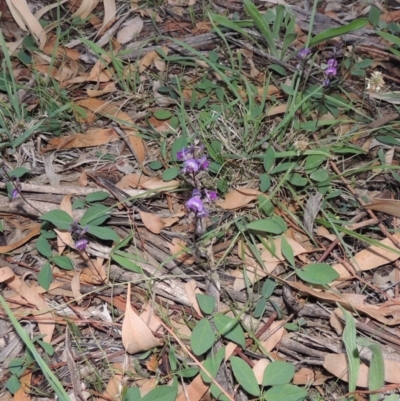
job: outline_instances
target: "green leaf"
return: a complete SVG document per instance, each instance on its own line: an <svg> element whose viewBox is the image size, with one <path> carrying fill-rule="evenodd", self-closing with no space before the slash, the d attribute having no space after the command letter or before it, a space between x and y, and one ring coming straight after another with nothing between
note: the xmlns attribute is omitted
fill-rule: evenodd
<svg viewBox="0 0 400 401"><path fill-rule="evenodd" d="M112 254L112 259L124 268L131 271L138 273L143 273L143 272L142 268L132 261L132 260L125 257L119 256L121 255Z"/></svg>
<svg viewBox="0 0 400 401"><path fill-rule="evenodd" d="M260 190L261 192L265 192L270 188L271 184L270 175L265 173L260 175Z"/></svg>
<svg viewBox="0 0 400 401"><path fill-rule="evenodd" d="M29 173L29 170L23 167L18 167L7 173L12 177L20 178L27 173Z"/></svg>
<svg viewBox="0 0 400 401"><path fill-rule="evenodd" d="M36 243L36 248L39 253L43 256L48 259L51 258L52 254L52 250L50 244L47 240L43 235L40 235Z"/></svg>
<svg viewBox="0 0 400 401"><path fill-rule="evenodd" d="M64 211L60 210L52 210L39 217L40 220L47 221L51 222L52 224L61 230L68 230L71 226L74 220L73 219L69 214Z"/></svg>
<svg viewBox="0 0 400 401"><path fill-rule="evenodd" d="M91 193L86 196L86 201L90 203L91 202L103 201L109 197L109 193L108 193L104 191L97 191L92 193Z"/></svg>
<svg viewBox="0 0 400 401"><path fill-rule="evenodd" d="M216 354L209 357L202 363L204 367L212 377L213 378L215 378L218 372L220 366L223 360L224 360L226 347L223 347L218 350ZM202 379L206 384L208 384L212 382L212 381L208 375L202 370L200 371Z"/></svg>
<svg viewBox="0 0 400 401"><path fill-rule="evenodd" d="M203 294L196 294L196 299L200 307L200 308L204 313L209 314L213 313L215 309L215 304L216 302L214 297L212 296L207 295Z"/></svg>
<svg viewBox="0 0 400 401"><path fill-rule="evenodd" d="M100 204L96 204L89 207L84 214L79 222L82 227L87 225L88 224L92 224L90 225L97 226L103 224L109 217L109 208L104 205Z"/></svg>
<svg viewBox="0 0 400 401"><path fill-rule="evenodd" d="M199 368L187 368L176 372L179 376L186 378L190 378L196 376L199 372Z"/></svg>
<svg viewBox="0 0 400 401"><path fill-rule="evenodd" d="M266 232L274 234L280 234L287 230L286 224L284 223L283 219L276 216L270 218L258 220L250 223L246 226L247 229L259 231Z"/></svg>
<svg viewBox="0 0 400 401"><path fill-rule="evenodd" d="M283 385L289 383L293 379L295 371L295 367L291 364L287 362L281 361L274 361L269 364L264 371L262 385L264 386L268 386Z"/></svg>
<svg viewBox="0 0 400 401"><path fill-rule="evenodd" d="M108 227L100 227L92 225L87 225L87 232L92 235L100 239L105 240L111 240L117 242L121 239L119 237L118 235L115 231Z"/></svg>
<svg viewBox="0 0 400 401"><path fill-rule="evenodd" d="M163 164L158 160L156 160L151 162L147 165L153 170L158 170L162 168L163 166Z"/></svg>
<svg viewBox="0 0 400 401"><path fill-rule="evenodd" d="M318 169L311 174L310 177L313 181L321 182L325 181L329 178L329 174L326 170L322 169Z"/></svg>
<svg viewBox="0 0 400 401"><path fill-rule="evenodd" d="M238 383L242 386L245 391L254 396L260 396L260 389L253 371L247 363L240 358L233 356L230 360L233 373Z"/></svg>
<svg viewBox="0 0 400 401"><path fill-rule="evenodd" d="M385 368L383 356L382 351L380 345L376 344L372 344L368 346L372 352L372 356L370 361L369 372L369 379L368 381L369 385L368 387L370 391L381 389L384 385L385 379ZM369 401L378 401L380 398L380 394L370 394Z"/></svg>
<svg viewBox="0 0 400 401"><path fill-rule="evenodd" d="M373 5L372 4L369 12L368 19L371 25L375 27L378 26L380 18L380 10L375 6Z"/></svg>
<svg viewBox="0 0 400 401"><path fill-rule="evenodd" d="M141 401L141 395L140 391L138 387L129 387L131 388L127 388L123 393L122 401Z"/></svg>
<svg viewBox="0 0 400 401"><path fill-rule="evenodd" d="M52 276L52 271L50 263L46 262L42 267L37 277L38 282L40 286L46 290L48 290L52 281L53 275Z"/></svg>
<svg viewBox="0 0 400 401"><path fill-rule="evenodd" d="M214 323L216 328L223 337L240 345L243 347L245 346L245 337L244 332L242 328L237 319L223 315L219 314L214 317Z"/></svg>
<svg viewBox="0 0 400 401"><path fill-rule="evenodd" d="M304 281L309 283L323 285L328 284L339 278L339 275L336 270L332 268L329 264L323 263L315 263L304 266L302 269L297 269L296 272L297 276Z"/></svg>
<svg viewBox="0 0 400 401"><path fill-rule="evenodd" d="M291 246L288 242L285 236L282 236L281 239L281 250L282 254L292 267L295 267L295 263L294 254L293 250Z"/></svg>
<svg viewBox="0 0 400 401"><path fill-rule="evenodd" d="M270 145L264 154L263 159L263 164L265 172L268 173L272 167L274 163L275 159L275 151L273 147L271 146Z"/></svg>
<svg viewBox="0 0 400 401"><path fill-rule="evenodd" d="M300 187L304 187L308 182L308 180L297 173L291 173L289 176L288 181L293 185Z"/></svg>
<svg viewBox="0 0 400 401"><path fill-rule="evenodd" d="M254 311L253 316L257 319L261 317L264 313L266 308L267 302L265 298L261 297L257 303L255 308Z"/></svg>
<svg viewBox="0 0 400 401"><path fill-rule="evenodd" d="M186 136L182 136L174 140L171 151L172 151L172 159L173 161L177 161L176 155L178 151L180 151L188 145L188 139Z"/></svg>
<svg viewBox="0 0 400 401"><path fill-rule="evenodd" d="M263 297L267 299L272 295L275 289L276 284L274 279L268 278L264 283L261 292Z"/></svg>
<svg viewBox="0 0 400 401"><path fill-rule="evenodd" d="M202 318L196 325L193 330L191 335L190 342L192 350L195 355L201 355L208 351L213 345L215 341L215 335L212 329L210 322L206 319Z"/></svg>
<svg viewBox="0 0 400 401"><path fill-rule="evenodd" d="M51 262L55 264L59 267L65 270L73 270L74 268L74 266L70 258L66 256L58 255L51 258Z"/></svg>
<svg viewBox="0 0 400 401"><path fill-rule="evenodd" d="M52 356L54 353L54 348L51 344L46 342L42 340L37 340L38 343L43 349L47 354L47 355Z"/></svg>
<svg viewBox="0 0 400 401"><path fill-rule="evenodd" d="M270 51L273 56L278 56L278 53L273 35L271 30L261 14L260 13L255 5L249 0L244 0L243 3L246 11L250 16L253 19L254 23L263 36L266 41Z"/></svg>
<svg viewBox="0 0 400 401"><path fill-rule="evenodd" d="M153 112L153 116L157 119L160 120L167 120L172 117L172 113L168 110L157 110Z"/></svg>
<svg viewBox="0 0 400 401"><path fill-rule="evenodd" d="M25 362L23 358L16 358L12 360L11 360L9 364L8 368L11 374L15 375L19 377L23 374L26 369Z"/></svg>
<svg viewBox="0 0 400 401"><path fill-rule="evenodd" d="M368 19L362 18L353 21L346 25L339 27L334 28L330 28L316 35L310 42L309 46L310 48L315 46L318 44L336 37L364 28L368 24ZM381 32L376 32L379 34Z"/></svg>
<svg viewBox="0 0 400 401"><path fill-rule="evenodd" d="M287 162L279 164L270 171L270 175L277 174L275 173L285 172L289 170L291 170L297 166L295 163L291 162Z"/></svg>
<svg viewBox="0 0 400 401"><path fill-rule="evenodd" d="M179 174L180 171L178 167L167 168L163 173L162 176L163 181L167 182L172 180L176 178Z"/></svg>
<svg viewBox="0 0 400 401"><path fill-rule="evenodd" d="M376 31L376 33L386 40L398 46L400 46L400 38L394 35L390 34L386 32L378 31Z"/></svg>
<svg viewBox="0 0 400 401"><path fill-rule="evenodd" d="M177 393L177 389L178 388L170 386L164 385L163 386L159 386L155 388L152 390L141 399L141 401L175 401Z"/></svg>
<svg viewBox="0 0 400 401"><path fill-rule="evenodd" d="M14 375L11 375L5 384L7 389L11 394L15 394L21 387L21 384L18 378Z"/></svg>
<svg viewBox="0 0 400 401"><path fill-rule="evenodd" d="M342 339L345 345L348 363L349 386L348 390L351 392L355 391L356 389L360 366L360 357L358 351L356 340L357 333L356 332L356 325L354 317L346 310L340 305L339 306L345 318L346 324L343 332Z"/></svg>
<svg viewBox="0 0 400 401"><path fill-rule="evenodd" d="M274 386L267 390L263 395L266 401L300 401L304 400L307 396L307 391L297 386L289 384L278 386Z"/></svg>
<svg viewBox="0 0 400 401"><path fill-rule="evenodd" d="M274 213L274 206L272 202L264 195L258 195L257 197L258 203L263 212L266 216L272 216Z"/></svg>

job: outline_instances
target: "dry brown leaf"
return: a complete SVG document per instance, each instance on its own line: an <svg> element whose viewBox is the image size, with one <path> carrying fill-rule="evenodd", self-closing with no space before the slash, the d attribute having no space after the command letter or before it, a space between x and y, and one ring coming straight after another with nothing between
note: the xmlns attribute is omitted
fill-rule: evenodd
<svg viewBox="0 0 400 401"><path fill-rule="evenodd" d="M150 231L155 234L160 234L164 226L163 222L161 218L155 214L146 212L139 210L139 213L142 221L146 228Z"/></svg>
<svg viewBox="0 0 400 401"><path fill-rule="evenodd" d="M334 327L335 332L340 336L342 335L344 329L344 325L342 321L340 319L343 315L341 309L337 308L334 311L334 313L331 313L330 318L330 324L333 329Z"/></svg>
<svg viewBox="0 0 400 401"><path fill-rule="evenodd" d="M139 16L137 16L131 20L124 23L122 27L118 32L117 35L117 39L119 43L124 44L132 40L142 31L144 24L142 18Z"/></svg>
<svg viewBox="0 0 400 401"><path fill-rule="evenodd" d="M86 108L94 113L106 116L110 116L114 117L119 125L125 129L125 132L135 152L134 156L137 160L140 166L142 167L146 154L145 147L143 139L137 136L137 130L133 128L134 123L130 116L126 113L122 111L113 103L94 98L89 98L76 102L77 105Z"/></svg>
<svg viewBox="0 0 400 401"><path fill-rule="evenodd" d="M26 370L22 376L19 379L21 386L14 395L13 401L30 401L31 399L30 392L31 394L31 387L32 373L28 370Z"/></svg>
<svg viewBox="0 0 400 401"><path fill-rule="evenodd" d="M82 148L103 145L116 140L120 139L119 135L111 128L105 129L97 129L88 131L86 134L73 134L65 137L57 138L51 138L46 148L42 149L43 153L49 151L63 149Z"/></svg>
<svg viewBox="0 0 400 401"><path fill-rule="evenodd" d="M263 193L255 189L247 188L239 188L241 189L236 189L232 191L225 195L224 200L217 201L216 204L220 207L227 210L232 210L240 208L247 205L256 199L258 195Z"/></svg>
<svg viewBox="0 0 400 401"><path fill-rule="evenodd" d="M313 383L314 381L315 376L313 370L303 367L296 372L293 378L293 379L292 383L296 385L309 385Z"/></svg>
<svg viewBox="0 0 400 401"><path fill-rule="evenodd" d="M102 29L101 28L100 33L101 35L104 31L106 29L110 26L115 19L116 15L116 4L115 0L103 0L104 8L104 19Z"/></svg>
<svg viewBox="0 0 400 401"><path fill-rule="evenodd" d="M268 108L267 115L268 116L273 116L278 114L282 114L286 112L287 108L287 104L281 104L283 105L276 106L269 109Z"/></svg>
<svg viewBox="0 0 400 401"><path fill-rule="evenodd" d="M154 177L147 180L141 185L143 189L150 190L170 190L174 189L179 188L180 184L181 183L177 180L173 180L166 182L159 178Z"/></svg>
<svg viewBox="0 0 400 401"><path fill-rule="evenodd" d="M126 308L125 314L122 326L122 342L125 349L128 353L133 354L144 351L147 351L153 348L161 345L160 341L154 336L149 328L145 323L133 310L130 301L131 291L130 282L128 286Z"/></svg>
<svg viewBox="0 0 400 401"><path fill-rule="evenodd" d="M400 218L400 200L384 199L373 199L370 204L364 206L365 209L370 210L381 212Z"/></svg>
<svg viewBox="0 0 400 401"><path fill-rule="evenodd" d="M109 57L103 56L101 60L100 58L95 64L87 77L84 78L88 81L101 82L103 82L101 83L108 82L112 78L112 74L110 70L107 67L111 61L111 57Z"/></svg>
<svg viewBox="0 0 400 401"><path fill-rule="evenodd" d="M187 243L183 241L178 238L173 238L171 243L168 242L167 244L173 257L180 262L185 263L183 264L189 265L193 264L195 261L195 257L185 252L186 244Z"/></svg>
<svg viewBox="0 0 400 401"><path fill-rule="evenodd" d="M361 271L367 271L383 265L388 264L400 258L400 255L396 249L396 246L392 243L390 239L386 238L379 243L394 249L394 251L390 251L384 248L374 245L357 253L351 260L351 262L355 269ZM340 263L332 266L339 274L341 279L349 278L351 276L347 269ZM396 241L400 241L400 233L393 234L393 236ZM334 286L338 284L338 282L330 283L330 286Z"/></svg>
<svg viewBox="0 0 400 401"><path fill-rule="evenodd" d="M124 370L122 364L120 363L115 363L112 368L113 375L110 379L107 385L107 387L103 393L105 397L105 399L118 399L120 395L121 387L121 383L123 379L124 375L123 374Z"/></svg>
<svg viewBox="0 0 400 401"><path fill-rule="evenodd" d="M144 8L136 9L135 7L134 11L138 12L142 17L146 16L151 18L151 19L156 21L158 23L162 23L163 21L163 20L159 15L157 12L150 8Z"/></svg>
<svg viewBox="0 0 400 401"><path fill-rule="evenodd" d="M378 306L364 303L364 298L356 303L357 299L353 298L355 294L341 294L324 291L324 292L313 289L300 282L295 282L285 281L285 283L291 287L296 289L299 291L329 303L335 304L339 304L343 307L352 312L356 310L386 325L392 326L400 324L400 318L391 318L393 319L386 318Z"/></svg>
<svg viewBox="0 0 400 401"><path fill-rule="evenodd" d="M185 386L185 390L180 394L179 395L176 401L187 401L188 399L191 401L199 401L201 400L203 396L209 388L209 386L205 385L202 379L201 375L197 375L195 378L189 385L183 384Z"/></svg>
<svg viewBox="0 0 400 401"><path fill-rule="evenodd" d="M61 256L67 246L74 246L74 241L70 232L66 231L55 230L57 234L57 240L58 252ZM73 216L71 197L75 196L72 192L71 194L65 195L62 200L60 204L60 209L69 214L72 218Z"/></svg>
<svg viewBox="0 0 400 401"><path fill-rule="evenodd" d="M275 251L273 255L268 249L263 248L261 255L262 259L266 265L273 263L279 262L285 260L284 256L283 256L281 251L282 237L278 237L280 238L275 238L272 242L270 249L272 249ZM300 254L308 252L306 249L293 239L285 236L287 243L289 244L293 251L294 256L298 256Z"/></svg>
<svg viewBox="0 0 400 401"><path fill-rule="evenodd" d="M7 253L16 249L28 242L31 239L36 236L40 234L40 230L41 224L30 225L29 232L25 236L15 243L4 246L0 246L0 254Z"/></svg>
<svg viewBox="0 0 400 401"><path fill-rule="evenodd" d="M197 301L196 294L201 294L201 291L198 289L197 284L195 280L191 280L186 283L185 284L185 290L188 298L192 306L198 314L198 315L203 316L198 303Z"/></svg>
<svg viewBox="0 0 400 401"><path fill-rule="evenodd" d="M81 304L82 300L82 294L80 291L80 276L82 272L83 271L76 271L71 281L71 289L74 296L74 300L76 301L78 305Z"/></svg>
<svg viewBox="0 0 400 401"><path fill-rule="evenodd" d="M255 364L252 370L255 375L257 382L260 385L262 385L263 380L264 372L266 368L270 363L270 362L267 358L263 358L263 359L258 360Z"/></svg>
<svg viewBox="0 0 400 401"><path fill-rule="evenodd" d="M139 71L142 72L146 70L149 66L153 65L157 66L156 67L159 71L163 71L163 63L165 68L165 64L164 62L159 55L154 49L146 54L142 58L139 62L138 64L139 68ZM164 46L160 48L162 49L162 51L167 55L169 51L168 47Z"/></svg>
<svg viewBox="0 0 400 401"><path fill-rule="evenodd" d="M46 43L46 34L44 30L39 22L32 13L26 0L6 0L9 10L13 17L15 21L19 26L22 30L29 31L39 46L40 49L43 49Z"/></svg>
<svg viewBox="0 0 400 401"><path fill-rule="evenodd" d="M89 15L92 12L99 2L99 0L84 0L86 1L82 1L82 2L77 10L73 13L71 17L74 18L78 17L82 19L86 19Z"/></svg>
<svg viewBox="0 0 400 401"><path fill-rule="evenodd" d="M348 382L348 363L346 354L326 354L323 365L325 369L336 377ZM357 387L368 387L369 368L365 364L361 363L360 368L358 374L357 383Z"/></svg>
<svg viewBox="0 0 400 401"><path fill-rule="evenodd" d="M103 95L106 94L115 92L117 89L115 82L110 82L101 89L97 90L89 89L88 88L86 92L89 97L98 97Z"/></svg>
<svg viewBox="0 0 400 401"><path fill-rule="evenodd" d="M283 326L283 321L274 321L269 328L266 333L261 336L260 340L262 345L268 352L272 351L281 340L286 331ZM266 338L266 341L261 339Z"/></svg>
<svg viewBox="0 0 400 401"><path fill-rule="evenodd" d="M2 283L14 277L14 273L9 267L5 266L0 268L0 282Z"/></svg>

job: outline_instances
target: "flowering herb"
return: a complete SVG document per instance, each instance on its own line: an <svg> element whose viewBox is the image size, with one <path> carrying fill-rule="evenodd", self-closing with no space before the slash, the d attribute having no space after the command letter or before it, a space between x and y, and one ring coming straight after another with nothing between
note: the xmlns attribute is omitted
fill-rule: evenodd
<svg viewBox="0 0 400 401"><path fill-rule="evenodd" d="M85 250L89 242L87 239L83 238L87 232L88 228L86 227L81 227L79 223L75 220L71 225L69 231L71 235L75 242L75 249L81 251Z"/></svg>
<svg viewBox="0 0 400 401"><path fill-rule="evenodd" d="M197 219L196 230L196 234L202 234L204 230L201 223L201 219L208 216L209 212L205 205L211 203L217 199L217 191L204 189L199 175L202 171L207 171L210 165L207 155L203 154L205 147L202 145L199 146L191 145L177 152L177 158L179 161L183 161L183 166L181 171L187 178L194 188L190 197L185 204L188 211Z"/></svg>
<svg viewBox="0 0 400 401"><path fill-rule="evenodd" d="M307 48L302 48L298 53L298 58L302 59L303 60L307 58L311 53L311 50Z"/></svg>

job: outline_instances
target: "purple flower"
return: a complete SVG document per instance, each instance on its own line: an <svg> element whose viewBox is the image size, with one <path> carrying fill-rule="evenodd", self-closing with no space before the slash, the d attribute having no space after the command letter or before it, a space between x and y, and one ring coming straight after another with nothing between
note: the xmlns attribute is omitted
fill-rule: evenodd
<svg viewBox="0 0 400 401"><path fill-rule="evenodd" d="M323 80L323 86L325 87L329 87L330 85L330 80L327 78Z"/></svg>
<svg viewBox="0 0 400 401"><path fill-rule="evenodd" d="M189 173L195 173L199 170L199 166L196 160L192 158L185 160L184 165L182 171L184 174Z"/></svg>
<svg viewBox="0 0 400 401"><path fill-rule="evenodd" d="M87 239L81 239L75 242L75 249L79 250L80 251L84 251L86 248L89 242Z"/></svg>
<svg viewBox="0 0 400 401"><path fill-rule="evenodd" d="M197 159L196 161L198 164L200 170L207 170L210 164L210 163L205 155L203 155L203 156Z"/></svg>
<svg viewBox="0 0 400 401"><path fill-rule="evenodd" d="M307 48L303 48L298 52L298 56L299 58L304 60L311 52L311 50Z"/></svg>
<svg viewBox="0 0 400 401"><path fill-rule="evenodd" d="M17 198L19 194L19 190L16 188L15 187L12 191L11 196L11 200L13 200Z"/></svg>
<svg viewBox="0 0 400 401"><path fill-rule="evenodd" d="M209 215L208 211L204 208L203 210L197 213L197 217L202 218L203 218Z"/></svg>
<svg viewBox="0 0 400 401"><path fill-rule="evenodd" d="M325 74L329 77L333 77L336 76L337 72L336 68L332 66L333 67L329 67L325 70Z"/></svg>
<svg viewBox="0 0 400 401"><path fill-rule="evenodd" d="M335 68L339 65L338 64L337 60L332 58L333 59L329 59L327 62L327 64L329 67L333 67Z"/></svg>
<svg viewBox="0 0 400 401"><path fill-rule="evenodd" d="M210 190L205 189L204 191L207 201L210 203L216 200L217 199L217 195L216 191Z"/></svg>
<svg viewBox="0 0 400 401"><path fill-rule="evenodd" d="M204 205L201 199L197 197L191 197L186 203L186 208L196 213L196 215L199 215L199 213L204 213Z"/></svg>
<svg viewBox="0 0 400 401"><path fill-rule="evenodd" d="M192 193L192 197L194 197L201 198L201 191L198 189L194 189Z"/></svg>
<svg viewBox="0 0 400 401"><path fill-rule="evenodd" d="M194 147L192 144L190 147L184 148L177 152L176 157L177 155L177 160L187 160L193 158L194 154Z"/></svg>

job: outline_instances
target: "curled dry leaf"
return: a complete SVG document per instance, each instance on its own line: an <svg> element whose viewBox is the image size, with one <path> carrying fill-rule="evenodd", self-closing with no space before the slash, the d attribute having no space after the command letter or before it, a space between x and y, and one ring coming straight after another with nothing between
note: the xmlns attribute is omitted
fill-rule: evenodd
<svg viewBox="0 0 400 401"><path fill-rule="evenodd" d="M0 246L0 254L7 253L16 249L23 245L29 241L34 237L40 234L40 230L41 224L37 224L33 225L30 225L28 234L27 234L22 238L18 241L12 244L4 246Z"/></svg>
<svg viewBox="0 0 400 401"><path fill-rule="evenodd" d="M255 375L257 382L260 385L262 385L263 380L264 372L266 368L269 364L270 362L267 358L263 358L263 359L258 360L255 364L252 370Z"/></svg>
<svg viewBox="0 0 400 401"><path fill-rule="evenodd" d="M73 134L65 137L53 138L48 142L48 146L42 150L43 153L54 150L64 149L81 148L103 145L116 140L120 139L119 135L111 128L105 129L97 129L88 131L86 134Z"/></svg>
<svg viewBox="0 0 400 401"><path fill-rule="evenodd" d="M138 62L139 67L139 71L142 72L146 70L149 66L153 65L157 66L156 67L159 71L163 71L165 64L161 57L159 55L155 50L153 50L149 52ZM169 49L165 46L164 46L160 48L162 49L162 51L166 54L168 54Z"/></svg>
<svg viewBox="0 0 400 401"><path fill-rule="evenodd" d="M172 243L167 243L168 246L173 257L180 262L185 263L183 264L189 265L194 264L195 260L194 256L188 254L185 250L186 246L185 242L177 238L173 238Z"/></svg>
<svg viewBox="0 0 400 401"><path fill-rule="evenodd" d="M239 188L241 189L236 189L232 191L225 195L225 199L216 202L217 205L222 208L228 210L232 210L240 208L247 205L256 199L258 195L263 193L255 189L247 188Z"/></svg>
<svg viewBox="0 0 400 401"><path fill-rule="evenodd" d="M272 116L285 113L287 109L287 104L281 104L283 105L276 106L269 109L268 108L267 115L268 116Z"/></svg>
<svg viewBox="0 0 400 401"><path fill-rule="evenodd" d="M365 209L370 210L382 212L400 218L400 200L384 199L373 199L370 204L364 206Z"/></svg>
<svg viewBox="0 0 400 401"><path fill-rule="evenodd" d="M361 271L367 271L383 265L388 264L400 258L395 246L390 239L387 238L379 242L384 246L393 248L393 251L374 245L357 253L351 260L351 262L355 269ZM343 265L339 263L332 266L339 274L341 279L349 278L351 275ZM396 241L400 241L400 234L396 232L393 236ZM336 286L339 282L337 281L330 284L330 286Z"/></svg>
<svg viewBox="0 0 400 401"><path fill-rule="evenodd" d="M128 287L126 309L122 327L122 342L125 349L128 353L133 354L140 352L147 351L153 348L161 345L160 341L154 336L149 328L141 318L134 311L131 306L130 302L131 288L129 282Z"/></svg>
<svg viewBox="0 0 400 401"><path fill-rule="evenodd" d="M139 210L139 213L142 221L146 228L150 231L155 234L160 234L164 226L163 222L161 218L155 214L146 212Z"/></svg>
<svg viewBox="0 0 400 401"><path fill-rule="evenodd" d="M187 401L188 399L191 401L200 401L207 390L209 390L209 386L205 384L204 383L201 375L197 375L193 381L188 385L185 385L185 391L184 391L178 396L177 401Z"/></svg>
<svg viewBox="0 0 400 401"><path fill-rule="evenodd" d="M119 43L124 44L130 41L135 38L135 36L139 34L142 30L144 25L142 18L139 16L137 16L131 20L124 23L122 29L120 29L117 35L117 39Z"/></svg>
<svg viewBox="0 0 400 401"><path fill-rule="evenodd" d="M1 267L0 270L0 282L2 283L14 277L14 273L10 268L6 266L7 267Z"/></svg>
<svg viewBox="0 0 400 401"><path fill-rule="evenodd" d="M136 188L142 188L146 190L160 190L158 191L177 189L181 183L177 180L173 180L165 183L162 179L154 177L150 178L144 175L137 174L129 174L123 177L116 185L119 189Z"/></svg>

